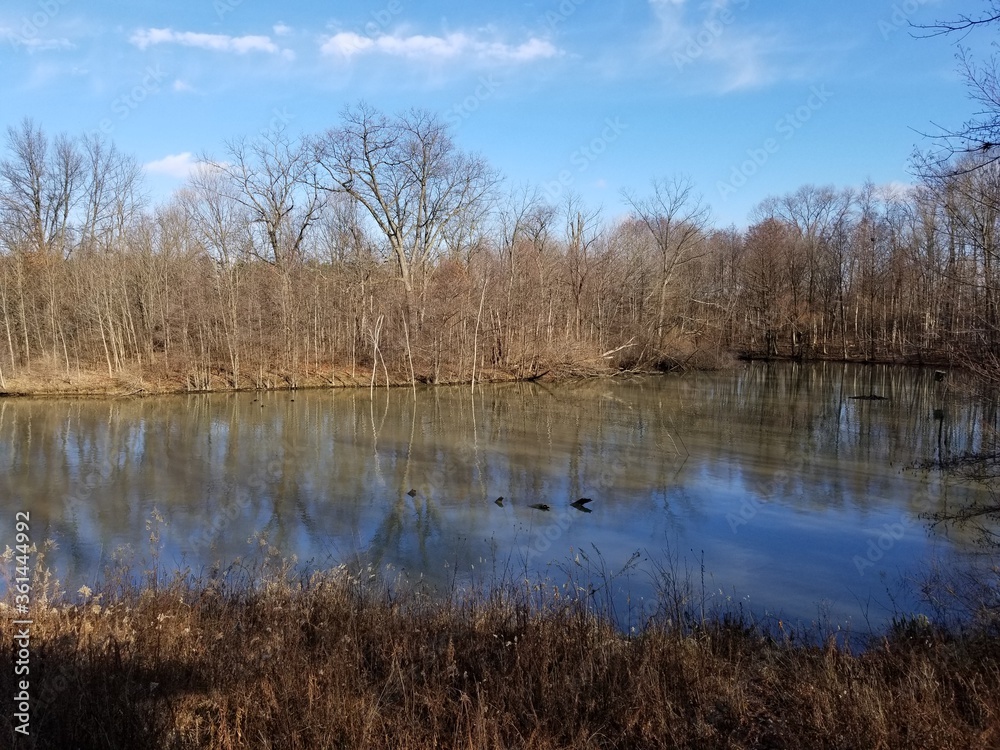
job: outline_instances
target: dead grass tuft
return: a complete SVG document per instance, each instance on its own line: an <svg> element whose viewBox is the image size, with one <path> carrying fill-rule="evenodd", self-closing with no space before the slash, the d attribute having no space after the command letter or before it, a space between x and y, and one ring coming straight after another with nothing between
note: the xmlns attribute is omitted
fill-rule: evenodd
<svg viewBox="0 0 1000 750"><path fill-rule="evenodd" d="M577 601L544 593L552 588L507 582L475 595L441 600L417 591L401 592L342 567L303 578L286 568L276 571L233 569L199 580L186 575L135 586L120 578L97 593L82 590L77 603L37 606L32 634L33 748L541 748L914 748L997 747L1000 742L1000 640L986 632L951 634L922 621L901 622L868 650L856 654L830 640L825 646L797 645L732 616L678 627L675 620L655 618L630 638ZM0 658L0 692L14 695L12 653L6 648ZM0 636L9 644L15 632L9 610L0 622ZM13 737L8 713L2 733Z"/></svg>

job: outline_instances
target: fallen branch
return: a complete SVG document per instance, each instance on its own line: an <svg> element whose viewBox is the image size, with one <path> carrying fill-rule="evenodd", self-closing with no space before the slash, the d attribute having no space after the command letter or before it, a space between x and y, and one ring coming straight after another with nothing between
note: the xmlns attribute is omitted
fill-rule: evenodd
<svg viewBox="0 0 1000 750"><path fill-rule="evenodd" d="M622 350L635 345L633 337L629 342L623 345L602 354L601 358L607 359L616 353Z"/></svg>

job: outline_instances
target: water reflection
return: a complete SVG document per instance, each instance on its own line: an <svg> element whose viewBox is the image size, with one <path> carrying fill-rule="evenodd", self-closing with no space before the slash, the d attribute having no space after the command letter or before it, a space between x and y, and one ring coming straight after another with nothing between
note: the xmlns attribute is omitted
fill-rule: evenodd
<svg viewBox="0 0 1000 750"><path fill-rule="evenodd" d="M970 539L929 532L909 515L963 502L980 490L908 466L977 448L996 432L997 410L991 403L953 398L929 370L841 365L755 364L732 372L578 382L560 385L516 384L411 390L227 394L121 400L13 400L0 403L0 462L5 516L29 508L35 535L58 538L57 563L71 590L99 575L113 550L125 544L143 551L154 506L167 518L161 563L200 568L246 555L258 534L284 553L319 564L360 559L447 585L478 571L559 573L576 550L598 550L612 569L637 550L654 559L669 551L708 570L707 589L743 597L795 620L815 618L819 604L834 618L882 620L887 581L935 557L954 565L970 552ZM625 584L633 598L653 596L646 577L638 574ZM594 498L584 514L570 504L579 497ZM889 397L884 402L850 398L873 393ZM548 503L549 513L529 507Z"/></svg>

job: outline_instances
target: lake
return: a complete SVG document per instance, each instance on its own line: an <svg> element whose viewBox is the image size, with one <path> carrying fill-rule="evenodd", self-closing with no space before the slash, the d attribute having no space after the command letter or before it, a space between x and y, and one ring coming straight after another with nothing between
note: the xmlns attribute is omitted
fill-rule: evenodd
<svg viewBox="0 0 1000 750"><path fill-rule="evenodd" d="M993 404L957 395L927 369L835 364L753 363L730 371L602 379L556 384L523 383L369 391L365 389L171 396L130 399L10 399L0 402L0 502L8 531L0 530L0 547L13 543L14 513L31 511L33 540L56 539L50 559L70 592L94 582L123 547L148 557L153 509L162 515L160 566L204 571L254 553L262 537L280 554L312 567L359 563L448 590L497 578L549 577L553 583L602 584L631 559L628 569L602 591L623 611L649 612L656 608L651 576L658 567L691 574L700 595L803 624L821 619L862 630L883 624L895 605L917 610L920 602L897 585L937 563L950 569L975 563L977 549L970 535L931 527L916 514L956 506L983 494L982 488L915 465L978 448L994 434L998 416ZM569 504L582 496L593 499L582 511ZM851 399L875 392L887 400Z"/></svg>

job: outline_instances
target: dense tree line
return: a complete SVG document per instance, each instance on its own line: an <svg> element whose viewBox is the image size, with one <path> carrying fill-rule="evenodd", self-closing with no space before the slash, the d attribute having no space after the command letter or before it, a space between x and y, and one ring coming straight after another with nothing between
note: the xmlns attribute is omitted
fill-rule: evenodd
<svg viewBox="0 0 1000 750"><path fill-rule="evenodd" d="M508 185L483 157L460 150L440 118L418 109L392 117L363 104L345 109L338 124L325 133L295 137L283 129L229 142L219 157L205 157L187 184L166 203L153 206L143 193L142 170L134 159L99 137L49 136L30 119L8 129L0 169L0 380L61 379L98 372L118 381L180 383L190 388L261 387L328 382L443 381L686 365L709 365L733 354L878 360L995 362L1000 350L998 239L1000 166L985 155L966 154L927 170L921 185L910 189L805 187L761 202L746 230L713 228L708 208L685 178L656 179L644 191L624 193L628 216L611 220L573 195L554 206L530 187Z"/></svg>

